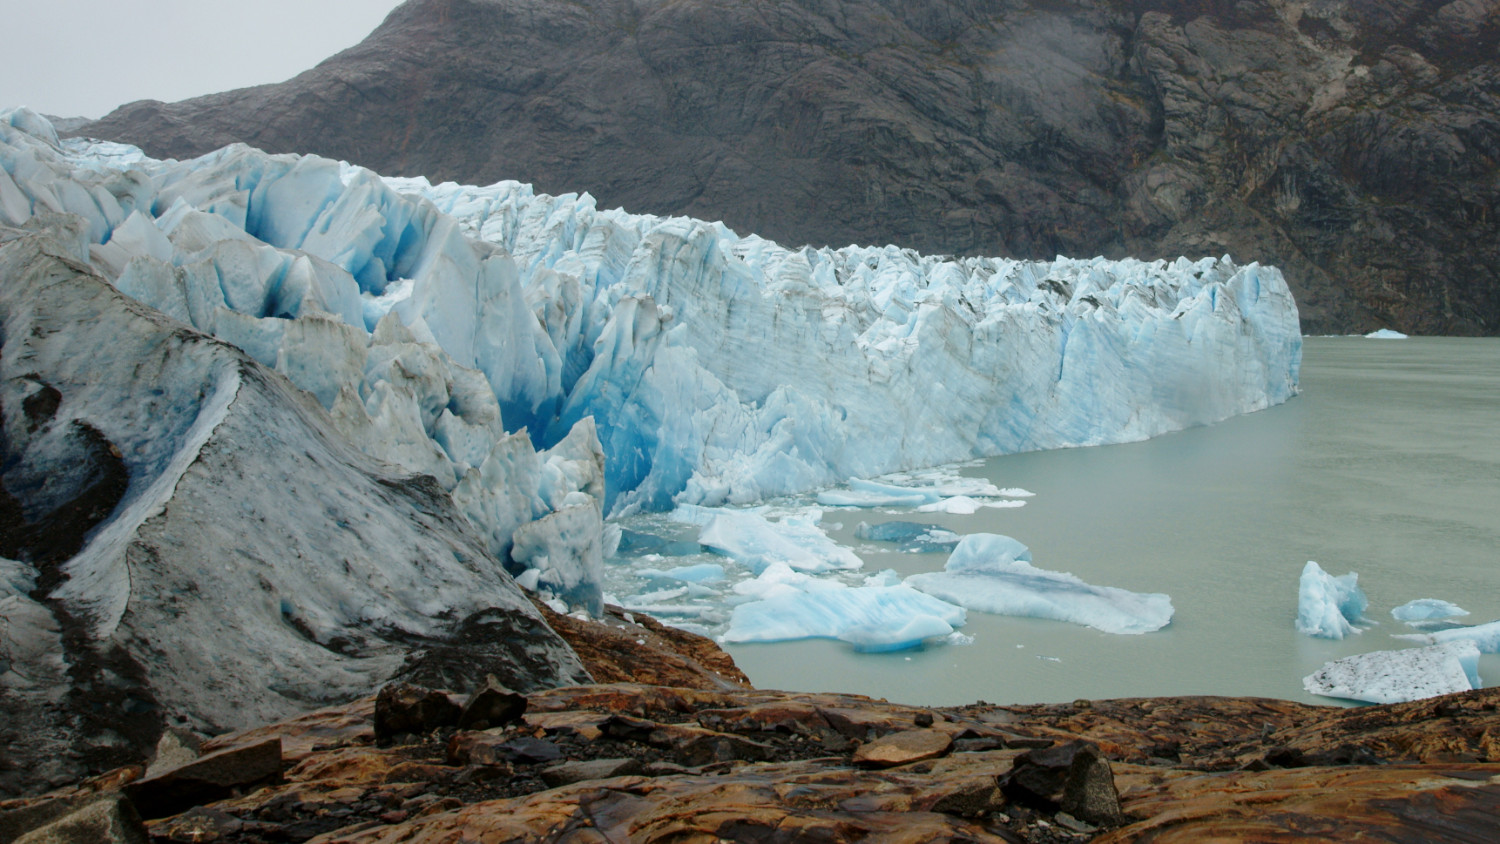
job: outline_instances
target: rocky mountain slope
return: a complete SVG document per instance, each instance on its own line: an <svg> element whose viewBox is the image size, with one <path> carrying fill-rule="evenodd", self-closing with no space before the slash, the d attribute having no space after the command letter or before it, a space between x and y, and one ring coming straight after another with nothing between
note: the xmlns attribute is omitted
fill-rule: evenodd
<svg viewBox="0 0 1500 844"><path fill-rule="evenodd" d="M582 0L410 0L363 43L286 82L170 104L132 102L81 132L142 145L152 155L183 157L240 140L271 151L313 152L392 172L478 183L504 178L533 182L544 192L591 191L603 205L715 219L789 244L895 243L926 251L1027 257L1229 255L1283 267L1301 308L1304 332L1364 331L1383 325L1420 333L1500 332L1500 80L1500 4L1493 0L1242 0L1086 0L1069 4L1012 0L907 3L896 0Z"/></svg>

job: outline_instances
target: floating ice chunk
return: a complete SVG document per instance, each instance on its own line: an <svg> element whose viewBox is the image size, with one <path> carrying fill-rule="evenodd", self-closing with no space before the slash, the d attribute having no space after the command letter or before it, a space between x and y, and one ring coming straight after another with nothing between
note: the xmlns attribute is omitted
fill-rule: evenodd
<svg viewBox="0 0 1500 844"><path fill-rule="evenodd" d="M948 622L934 615L917 614L898 627L888 624L860 625L846 629L838 638L853 645L856 651L871 653L891 652L911 648L928 639L951 636L955 631Z"/></svg>
<svg viewBox="0 0 1500 844"><path fill-rule="evenodd" d="M1472 641L1459 641L1420 648L1372 652L1331 661L1303 680L1304 689L1313 694L1376 703L1398 703L1469 690L1482 686L1476 667L1480 650Z"/></svg>
<svg viewBox="0 0 1500 844"><path fill-rule="evenodd" d="M982 570L995 565L1001 565L1017 561L1030 563L1033 558L1028 547L1014 538L999 534L977 533L965 537L954 550L945 566L947 572L957 572L971 570Z"/></svg>
<svg viewBox="0 0 1500 844"><path fill-rule="evenodd" d="M1309 561L1304 568L1299 585L1298 614L1295 626L1299 633L1320 638L1341 639L1352 633L1361 632L1358 626L1363 620L1363 612L1368 606L1368 600L1357 584L1357 574L1352 572L1336 577L1327 573L1315 562Z"/></svg>
<svg viewBox="0 0 1500 844"><path fill-rule="evenodd" d="M899 574L893 569L885 569L875 574L864 577L863 586L878 587L900 585L902 580Z"/></svg>
<svg viewBox="0 0 1500 844"><path fill-rule="evenodd" d="M1013 500L980 501L968 496L954 496L917 507L917 512L932 513L944 513L956 515L970 515L982 508L1017 508L1025 506L1025 501Z"/></svg>
<svg viewBox="0 0 1500 844"><path fill-rule="evenodd" d="M1374 339L1407 339L1409 335L1389 329L1380 329L1364 335L1365 338Z"/></svg>
<svg viewBox="0 0 1500 844"><path fill-rule="evenodd" d="M1000 496L1011 498L1025 498L1034 497L1035 493L1023 488L1004 488L997 491Z"/></svg>
<svg viewBox="0 0 1500 844"><path fill-rule="evenodd" d="M830 589L817 592L789 594L737 606L723 640L727 642L769 642L813 638L835 638L851 642L861 649L887 651L916 646L926 639L949 635L966 620L963 609L905 586Z"/></svg>
<svg viewBox="0 0 1500 844"><path fill-rule="evenodd" d="M908 576L906 585L971 609L998 614L1052 619L1085 625L1109 633L1136 634L1159 630L1170 622L1173 612L1170 597L1160 593L1144 594L1117 588L1090 585L1071 574L1038 569L1030 564L1030 553L1026 546L1009 537L993 534L971 534L958 544L943 571Z"/></svg>
<svg viewBox="0 0 1500 844"><path fill-rule="evenodd" d="M732 589L736 595L756 600L804 593L837 590L848 588L845 584L835 580L820 578L794 570L784 563L771 563L756 577L736 583Z"/></svg>
<svg viewBox="0 0 1500 844"><path fill-rule="evenodd" d="M652 569L640 569L635 573L646 578L674 580L692 583L714 583L724 581L725 573L723 566L711 563L704 563L690 566L681 566L666 570Z"/></svg>
<svg viewBox="0 0 1500 844"><path fill-rule="evenodd" d="M1473 641L1482 653L1500 653L1500 621L1494 621L1486 624L1454 628L1423 634L1402 634L1398 638L1438 644L1466 641Z"/></svg>
<svg viewBox="0 0 1500 844"><path fill-rule="evenodd" d="M1470 615L1469 612L1450 602L1437 599L1427 598L1413 600L1391 610L1392 616L1397 620L1409 623L1440 620Z"/></svg>
<svg viewBox="0 0 1500 844"><path fill-rule="evenodd" d="M951 550L961 540L959 535L938 525L901 521L894 521L873 525L862 522L855 528L855 537L866 540L898 543L904 552L924 553Z"/></svg>
<svg viewBox="0 0 1500 844"><path fill-rule="evenodd" d="M720 554L731 557L758 573L773 563L781 562L798 571L813 572L861 568L863 562L854 552L834 542L816 524L822 513L815 510L800 516L788 516L774 523L754 512L739 510L719 510L699 534L699 543Z"/></svg>

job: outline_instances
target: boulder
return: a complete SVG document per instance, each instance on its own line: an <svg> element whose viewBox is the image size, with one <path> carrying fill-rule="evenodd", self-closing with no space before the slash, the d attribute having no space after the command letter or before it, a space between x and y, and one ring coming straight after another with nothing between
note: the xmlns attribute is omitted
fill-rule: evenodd
<svg viewBox="0 0 1500 844"><path fill-rule="evenodd" d="M150 819L173 815L195 806L223 799L245 788L273 781L280 776L282 769L281 743L279 737L265 741L213 753L186 764L126 785L125 791L143 818Z"/></svg>

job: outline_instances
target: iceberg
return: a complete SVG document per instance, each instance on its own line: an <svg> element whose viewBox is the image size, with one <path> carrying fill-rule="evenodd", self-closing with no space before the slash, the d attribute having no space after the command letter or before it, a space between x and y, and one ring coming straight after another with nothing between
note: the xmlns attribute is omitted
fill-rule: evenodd
<svg viewBox="0 0 1500 844"><path fill-rule="evenodd" d="M1448 601L1427 598L1413 600L1391 610L1392 618L1409 624L1444 620L1457 617L1468 616L1469 612Z"/></svg>
<svg viewBox="0 0 1500 844"><path fill-rule="evenodd" d="M982 533L965 536L951 554L944 571L913 575L905 579L906 585L966 608L997 614L1050 619L1080 624L1109 633L1137 634L1159 630L1170 622L1173 612L1170 597L1161 593L1141 594L1117 588L1090 585L1073 575L1034 568L1028 547L1008 536Z"/></svg>
<svg viewBox="0 0 1500 844"><path fill-rule="evenodd" d="M1341 639L1352 633L1360 632L1358 625L1364 621L1363 614L1368 605L1368 600L1357 584L1357 574L1352 572L1336 577L1325 572L1316 562L1307 561L1299 582L1298 613L1295 626L1299 633L1320 638Z"/></svg>
<svg viewBox="0 0 1500 844"><path fill-rule="evenodd" d="M1369 339L1408 339L1408 335L1389 329L1379 329L1362 336Z"/></svg>
<svg viewBox="0 0 1500 844"><path fill-rule="evenodd" d="M829 638L847 641L861 651L881 652L912 648L929 639L948 636L965 621L964 609L902 585L828 588L810 592L796 591L737 606L722 640L733 643L786 641L810 638Z"/></svg>
<svg viewBox="0 0 1500 844"><path fill-rule="evenodd" d="M1479 649L1472 641L1461 641L1420 648L1372 652L1331 661L1303 681L1304 688L1311 693L1331 697L1375 703L1399 703L1479 688L1482 684L1477 671Z"/></svg>
<svg viewBox="0 0 1500 844"><path fill-rule="evenodd" d="M650 579L674 580L689 583L705 584L722 582L725 578L725 571L722 565L708 563L677 567L665 570L653 569L640 569L635 572L638 576Z"/></svg>

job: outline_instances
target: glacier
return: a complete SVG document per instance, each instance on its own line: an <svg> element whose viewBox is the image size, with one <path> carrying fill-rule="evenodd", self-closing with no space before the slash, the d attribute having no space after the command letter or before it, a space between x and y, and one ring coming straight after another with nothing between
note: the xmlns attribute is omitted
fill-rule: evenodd
<svg viewBox="0 0 1500 844"><path fill-rule="evenodd" d="M61 142L44 118L21 109L0 112L0 225L19 226L65 214L80 222L76 259L132 298L192 330L231 345L302 390L328 415L333 433L394 471L427 477L520 583L597 613L607 559L692 555L704 544L763 576L779 566L832 576L859 568L859 556L826 538L813 515L775 520L735 508L784 494L814 492L827 507L905 506L960 515L984 506L1021 506L1028 492L912 470L1002 453L1137 440L1277 404L1296 394L1301 353L1296 308L1277 269L1219 259L1160 261L953 259L891 247L788 248L708 222L599 209L588 194L544 195L514 181L479 187L391 177L312 156L270 155L238 144L190 161L155 161L130 146L76 139ZM714 621L715 571L647 561L658 575L632 605ZM698 544L621 532L612 518L674 508L684 518L701 518Z"/></svg>
<svg viewBox="0 0 1500 844"><path fill-rule="evenodd" d="M1299 633L1319 638L1342 639L1351 634L1360 632L1360 626L1365 620L1363 614L1368 607L1368 599L1357 584L1358 575L1352 572L1336 577L1326 573L1315 561L1308 561L1300 577L1296 628Z"/></svg>
<svg viewBox="0 0 1500 844"><path fill-rule="evenodd" d="M789 248L712 223L599 209L588 194L542 195L515 181L480 187L391 177L314 156L270 155L238 144L190 161L156 161L122 144L59 139L44 118L18 108L0 113L0 224L19 225L38 213L77 214L86 228L85 262L122 292L197 330L238 347L315 397L347 437L369 456L434 478L514 574L530 568L579 606L597 606L597 562L613 549L604 518L683 505L737 505L902 470L1016 451L1131 441L1275 405L1296 394L1301 352L1296 307L1277 269L1219 259L1160 261L952 259L891 247ZM927 506L951 512L969 512L988 490L943 490Z"/></svg>
<svg viewBox="0 0 1500 844"><path fill-rule="evenodd" d="M1304 690L1317 695L1375 703L1398 703L1480 688L1482 683L1478 673L1479 648L1471 641L1459 641L1427 647L1365 653L1332 661L1304 679Z"/></svg>
<svg viewBox="0 0 1500 844"><path fill-rule="evenodd" d="M1107 633L1138 634L1158 630L1170 623L1174 611L1169 596L1158 593L1135 593L1121 588L1093 586L1072 575L1033 567L1029 548L1013 538L997 534L975 533L962 537L950 556L943 571L918 574L905 578L905 585L966 608L996 614L1051 619L1084 625Z"/></svg>

